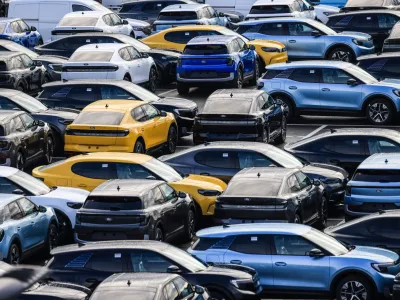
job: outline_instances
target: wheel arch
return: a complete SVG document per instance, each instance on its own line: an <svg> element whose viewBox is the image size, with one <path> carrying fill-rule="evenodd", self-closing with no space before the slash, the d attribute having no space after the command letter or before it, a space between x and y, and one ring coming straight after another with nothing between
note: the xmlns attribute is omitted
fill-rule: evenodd
<svg viewBox="0 0 400 300"><path fill-rule="evenodd" d="M357 57L356 53L354 51L351 46L345 43L335 43L331 45L326 49L326 50L324 54L324 58L327 59L329 54L330 54L333 49L336 48L342 47L346 48L350 50L352 54L354 59L358 58Z"/></svg>
<svg viewBox="0 0 400 300"><path fill-rule="evenodd" d="M126 72L124 75L124 79L125 77L129 78L130 81L132 81L132 77L129 72Z"/></svg>
<svg viewBox="0 0 400 300"><path fill-rule="evenodd" d="M144 137L142 135L138 135L138 137L136 139L134 144L133 145L133 151L132 151L133 153L135 149L135 145L137 141L141 141L143 143L145 151L146 151L146 143Z"/></svg>
<svg viewBox="0 0 400 300"><path fill-rule="evenodd" d="M68 224L71 228L71 229L75 228L72 226L72 222L69 216L63 212L60 208L53 207L54 211L56 215L56 216L61 215L68 223ZM61 227L60 223L59 222L58 218L57 216L57 220L59 224L59 227Z"/></svg>
<svg viewBox="0 0 400 300"><path fill-rule="evenodd" d="M333 296L335 294L335 290L337 286L340 281L341 280L347 276L355 275L357 276L361 276L368 280L374 290L374 293L378 292L377 291L377 287L374 280L372 278L369 274L361 270L357 269L347 269L335 275L335 276L331 282L330 289L330 290Z"/></svg>
<svg viewBox="0 0 400 300"><path fill-rule="evenodd" d="M291 96L293 95L291 95L285 91L275 91L274 93L274 91L270 93L270 97L271 95L274 99L275 96L279 96L280 95L285 97L289 99L294 109L298 108L297 107L296 102L295 102L293 97Z"/></svg>
<svg viewBox="0 0 400 300"><path fill-rule="evenodd" d="M372 100L379 99L384 99L388 101L392 106L392 110L393 108L396 112L397 110L397 108L394 102L389 96L382 94L373 94L364 99L361 111L364 113L368 105Z"/></svg>

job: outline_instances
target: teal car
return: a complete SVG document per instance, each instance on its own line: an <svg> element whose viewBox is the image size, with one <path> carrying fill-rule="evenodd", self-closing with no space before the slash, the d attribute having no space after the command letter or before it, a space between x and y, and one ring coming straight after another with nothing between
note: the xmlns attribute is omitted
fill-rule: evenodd
<svg viewBox="0 0 400 300"><path fill-rule="evenodd" d="M43 44L43 39L41 35L34 26L31 27L25 23L22 19L16 18L0 18L0 39L7 39L15 42L29 49L33 50L37 46Z"/></svg>

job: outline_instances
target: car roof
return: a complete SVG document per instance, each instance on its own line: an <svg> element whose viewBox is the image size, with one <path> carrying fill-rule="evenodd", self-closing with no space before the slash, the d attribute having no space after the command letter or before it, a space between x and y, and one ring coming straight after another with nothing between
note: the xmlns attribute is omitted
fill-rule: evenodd
<svg viewBox="0 0 400 300"><path fill-rule="evenodd" d="M163 2L172 1L170 0L122 0L121 4L124 5L124 4L137 3L157 2ZM198 4L194 1L190 0L178 0L185 3L192 4Z"/></svg>
<svg viewBox="0 0 400 300"><path fill-rule="evenodd" d="M118 179L107 181L101 184L93 190L90 194L92 196L97 196L104 195L116 197L120 196L123 197L141 197L149 193L150 190L165 182L160 180L138 179Z"/></svg>
<svg viewBox="0 0 400 300"><path fill-rule="evenodd" d="M119 43L102 43L98 44L90 44L84 45L78 48L76 51L92 51L90 52L97 51L112 51L114 52L126 47L130 45L127 44Z"/></svg>
<svg viewBox="0 0 400 300"><path fill-rule="evenodd" d="M68 80L56 81L49 82L43 85L43 87L59 86L78 85L88 85L86 84L95 85L112 85L120 87L126 87L133 84L134 85L136 85L132 83L124 80L106 79L76 79L72 80ZM1 96L1 91L4 89L0 89L0 94ZM14 90L9 90L12 91L16 91Z"/></svg>
<svg viewBox="0 0 400 300"><path fill-rule="evenodd" d="M0 110L0 123L5 124L3 123L8 123L11 119L19 115L24 113L24 111L8 110Z"/></svg>
<svg viewBox="0 0 400 300"><path fill-rule="evenodd" d="M353 66L355 66L353 64L341 61L330 61L317 60L313 61L298 61L287 63L280 63L272 64L267 66L266 69L285 69L299 67L308 67L312 68L317 67L315 68L331 67L343 69Z"/></svg>
<svg viewBox="0 0 400 300"><path fill-rule="evenodd" d="M161 10L160 13L163 12L186 11L198 11L203 8L206 7L211 6L207 4L173 4L175 5L170 5Z"/></svg>
<svg viewBox="0 0 400 300"><path fill-rule="evenodd" d="M236 180L251 179L258 179L263 182L268 181L281 181L288 176L299 171L298 169L287 168L277 167L254 167L248 168L243 169L234 176L232 180Z"/></svg>
<svg viewBox="0 0 400 300"><path fill-rule="evenodd" d="M335 14L330 16L329 18L345 16L349 15L368 14L380 14L384 13L391 14L395 15L400 16L400 11L388 9L370 9L368 10L359 10L346 12L340 13Z"/></svg>
<svg viewBox="0 0 400 300"><path fill-rule="evenodd" d="M262 5L288 5L293 3L295 1L293 0L257 0L253 5L253 6Z"/></svg>
<svg viewBox="0 0 400 300"><path fill-rule="evenodd" d="M106 279L97 287L96 292L98 292L106 288L122 288L126 287L131 289L138 288L155 291L159 288L163 287L167 283L180 276L176 274L162 273L151 273L137 272L135 273L121 273L112 275ZM131 283L127 284L128 280Z"/></svg>
<svg viewBox="0 0 400 300"><path fill-rule="evenodd" d="M273 17L271 18L267 18L255 20L250 20L239 22L238 25L253 25L266 23L275 22L304 22L310 24L312 24L317 21L312 20L308 18L292 17Z"/></svg>
<svg viewBox="0 0 400 300"><path fill-rule="evenodd" d="M21 20L21 18L11 18L1 17L0 19L0 23L10 22L18 20Z"/></svg>
<svg viewBox="0 0 400 300"><path fill-rule="evenodd" d="M169 247L172 247L167 244L162 242L147 240L124 240L122 241L105 241L93 242L65 245L67 246L61 246L56 248L51 251L51 255L88 251L101 250L99 251L106 250L131 249L152 249L150 250L161 252L165 250Z"/></svg>
<svg viewBox="0 0 400 300"><path fill-rule="evenodd" d="M105 110L122 111L127 112L132 110L132 109L142 105L146 103L140 100L114 100L108 99L106 100L99 100L92 103L86 106L82 111Z"/></svg>
<svg viewBox="0 0 400 300"><path fill-rule="evenodd" d="M220 35L216 35L212 36L199 36L195 37L188 42L187 45L202 45L213 44L211 45L218 44L228 45L230 42L235 39L239 37L238 36Z"/></svg>
<svg viewBox="0 0 400 300"><path fill-rule="evenodd" d="M19 199L23 197L22 195L10 194L0 194L0 207L3 207L9 203L18 199Z"/></svg>
<svg viewBox="0 0 400 300"><path fill-rule="evenodd" d="M245 89L219 89L212 93L207 99L207 100L212 99L219 99L226 98L234 100L242 100L245 98L254 100L255 99L266 92L262 91L264 90L251 89L253 90Z"/></svg>
<svg viewBox="0 0 400 300"><path fill-rule="evenodd" d="M18 94L25 94L22 92L17 90L11 89L0 88L0 96L3 96L10 97L14 96Z"/></svg>
<svg viewBox="0 0 400 300"><path fill-rule="evenodd" d="M196 233L196 236L200 238L205 237L216 237L222 238L228 236L236 235L253 234L280 234L299 235L303 235L311 230L311 227L306 225L285 223L249 223L245 224L239 224L224 226L219 226L206 228L201 230Z"/></svg>
<svg viewBox="0 0 400 300"><path fill-rule="evenodd" d="M76 155L71 157L65 160L72 163L81 162L101 161L110 162L129 162L135 164L142 164L154 158L145 154L129 153L124 153L122 152L117 154L110 152L93 152L91 153Z"/></svg>
<svg viewBox="0 0 400 300"><path fill-rule="evenodd" d="M358 169L375 169L400 170L400 153L378 153L370 156L363 161L358 167Z"/></svg>
<svg viewBox="0 0 400 300"><path fill-rule="evenodd" d="M358 61L372 59L388 58L395 57L400 57L400 53L396 52L385 52L381 53L378 53L366 55L360 56L357 59Z"/></svg>
<svg viewBox="0 0 400 300"><path fill-rule="evenodd" d="M65 14L63 18L71 18L92 17L98 17L98 18L104 15L112 13L110 10L110 12L100 11L75 11L77 12L72 12Z"/></svg>
<svg viewBox="0 0 400 300"><path fill-rule="evenodd" d="M0 166L0 177L8 177L15 174L16 173L20 171L16 168L4 166Z"/></svg>
<svg viewBox="0 0 400 300"><path fill-rule="evenodd" d="M0 51L0 60L1 58L3 59L13 57L21 54L25 54L21 52L11 51Z"/></svg>

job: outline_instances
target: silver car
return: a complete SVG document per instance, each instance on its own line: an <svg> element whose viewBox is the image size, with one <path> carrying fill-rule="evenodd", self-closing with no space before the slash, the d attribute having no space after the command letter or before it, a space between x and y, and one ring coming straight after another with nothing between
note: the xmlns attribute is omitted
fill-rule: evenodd
<svg viewBox="0 0 400 300"><path fill-rule="evenodd" d="M257 39L265 39L278 41L284 44L288 50L289 59L320 59L339 60L349 62L354 62L358 56L374 53L375 50L371 36L367 34L358 32L346 32L338 33L318 21L302 18L271 18L262 20L248 21L239 23L238 33L239 33L252 40Z"/></svg>

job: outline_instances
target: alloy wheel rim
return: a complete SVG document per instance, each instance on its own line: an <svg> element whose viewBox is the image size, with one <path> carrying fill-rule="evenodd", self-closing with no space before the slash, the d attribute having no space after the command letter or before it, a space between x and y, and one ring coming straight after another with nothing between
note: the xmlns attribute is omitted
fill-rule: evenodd
<svg viewBox="0 0 400 300"><path fill-rule="evenodd" d="M268 130L264 128L263 133L263 142L268 144L269 142L269 136L267 131Z"/></svg>
<svg viewBox="0 0 400 300"><path fill-rule="evenodd" d="M255 70L256 74L256 82L259 78L259 74L260 76L259 71L259 67L257 62L256 61L256 66Z"/></svg>
<svg viewBox="0 0 400 300"><path fill-rule="evenodd" d="M155 70L153 69L151 69L150 80L150 87L152 92L154 92L156 89L156 79Z"/></svg>
<svg viewBox="0 0 400 300"><path fill-rule="evenodd" d="M21 170L22 172L24 168L24 163L23 156L20 154L18 154L17 159L16 165L17 169Z"/></svg>
<svg viewBox="0 0 400 300"><path fill-rule="evenodd" d="M243 85L242 74L241 70L240 72L239 70L237 84L239 89L241 89Z"/></svg>
<svg viewBox="0 0 400 300"><path fill-rule="evenodd" d="M286 138L287 131L286 124L286 119L284 116L282 123L281 128L282 126L281 130L281 134L284 141Z"/></svg>
<svg viewBox="0 0 400 300"><path fill-rule="evenodd" d="M52 141L51 140L50 138L47 143L46 158L48 163L51 163L53 159L54 150Z"/></svg>
<svg viewBox="0 0 400 300"><path fill-rule="evenodd" d="M342 287L340 292L341 300L366 300L368 296L367 290L363 284L357 281L350 281L345 283Z"/></svg>
<svg viewBox="0 0 400 300"><path fill-rule="evenodd" d="M389 115L389 109L386 104L379 102L378 102L369 106L369 115L372 120L377 123L382 123L386 121L388 119Z"/></svg>
<svg viewBox="0 0 400 300"><path fill-rule="evenodd" d="M10 255L11 255L11 264L15 265L18 264L19 264L20 254L19 256L19 251L16 245L12 245L14 246L12 247Z"/></svg>
<svg viewBox="0 0 400 300"><path fill-rule="evenodd" d="M295 216L294 223L296 224L300 224L301 223L299 217L297 216Z"/></svg>
<svg viewBox="0 0 400 300"><path fill-rule="evenodd" d="M57 244L56 237L57 239L57 235L55 230L53 226L50 228L49 239L49 250L50 250L54 249Z"/></svg>
<svg viewBox="0 0 400 300"><path fill-rule="evenodd" d="M190 211L189 214L189 235L190 239L192 239L194 235L195 227L195 219L193 213L193 211Z"/></svg>
<svg viewBox="0 0 400 300"><path fill-rule="evenodd" d="M169 143L169 150L171 153L175 151L176 147L176 132L175 128L171 127L170 135L168 143Z"/></svg>
<svg viewBox="0 0 400 300"><path fill-rule="evenodd" d="M327 223L327 217L328 219L327 213L328 215L327 206L327 201L325 197L323 197L322 200L322 205L321 209L322 215L322 222L325 227Z"/></svg>
<svg viewBox="0 0 400 300"><path fill-rule="evenodd" d="M135 151L136 153L140 153L143 154L144 152L143 146L142 143L141 144L140 142L136 144Z"/></svg>
<svg viewBox="0 0 400 300"><path fill-rule="evenodd" d="M337 51L333 53L332 58L334 60L348 62L350 62L350 53L345 51Z"/></svg>

